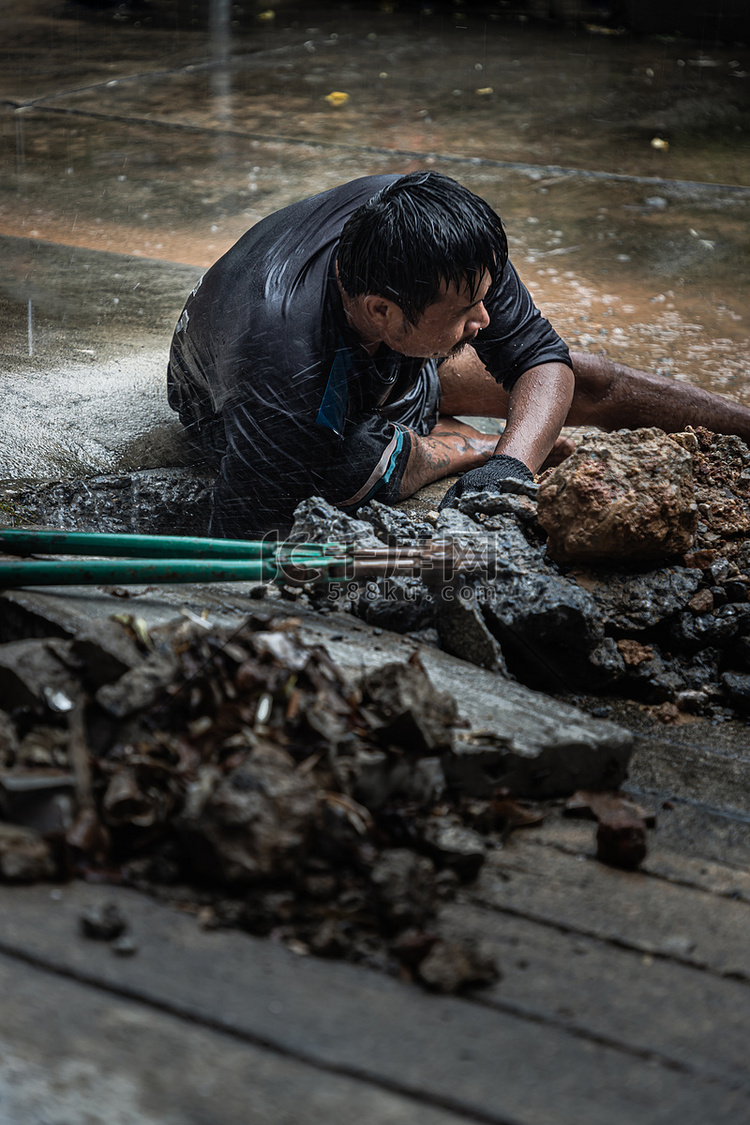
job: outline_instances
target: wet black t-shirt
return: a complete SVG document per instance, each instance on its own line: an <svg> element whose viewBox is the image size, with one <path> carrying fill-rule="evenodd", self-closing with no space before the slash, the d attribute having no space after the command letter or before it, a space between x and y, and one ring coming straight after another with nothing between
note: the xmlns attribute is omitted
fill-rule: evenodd
<svg viewBox="0 0 750 1125"><path fill-rule="evenodd" d="M371 358L347 324L335 278L335 252L342 227L355 210L398 176L378 176L359 179L278 211L255 225L206 273L188 299L175 331L169 363L169 400L184 422L220 461L210 533L219 536L256 538L276 529L283 535L291 525L293 509L300 500L316 494L351 510L373 496L388 503L396 501L410 449L409 428L425 434L431 426L435 404L423 388L425 362L384 349ZM485 303L491 322L472 343L488 370L508 389L528 368L544 362L570 362L567 348L536 308L510 263Z"/></svg>

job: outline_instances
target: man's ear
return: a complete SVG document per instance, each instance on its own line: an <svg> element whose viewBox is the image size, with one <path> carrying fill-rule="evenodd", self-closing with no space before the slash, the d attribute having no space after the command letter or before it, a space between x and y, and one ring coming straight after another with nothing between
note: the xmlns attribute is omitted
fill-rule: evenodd
<svg viewBox="0 0 750 1125"><path fill-rule="evenodd" d="M391 300L376 294L367 294L362 299L362 307L371 326L380 333L384 329L389 328L395 315L401 318L400 308Z"/></svg>

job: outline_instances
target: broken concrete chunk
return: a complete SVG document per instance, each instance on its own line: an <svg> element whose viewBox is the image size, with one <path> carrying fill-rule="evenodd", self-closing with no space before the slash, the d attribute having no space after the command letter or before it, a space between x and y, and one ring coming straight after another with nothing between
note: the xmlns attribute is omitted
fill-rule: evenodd
<svg viewBox="0 0 750 1125"><path fill-rule="evenodd" d="M48 843L36 832L30 828L0 822L0 879L10 882L31 882L53 878L56 873L56 867Z"/></svg>
<svg viewBox="0 0 750 1125"><path fill-rule="evenodd" d="M700 650L711 647L724 648L735 636L746 633L750 616L750 606L727 604L712 613L704 613L696 614L686 611L676 616L669 626L670 641L676 650L689 654L694 654Z"/></svg>
<svg viewBox="0 0 750 1125"><path fill-rule="evenodd" d="M602 722L602 739L597 739L589 725L576 737L573 723L568 723L557 738L551 731L547 740L525 745L513 735L499 736L490 731L459 732L453 750L442 756L443 767L449 788L460 797L490 797L497 788L506 788L517 797L542 798L563 796L580 787L615 788L627 777L627 766L634 744L633 735L620 728Z"/></svg>
<svg viewBox="0 0 750 1125"><path fill-rule="evenodd" d="M620 666L608 667L609 653L603 651L592 657L603 641L603 625L592 597L587 591L556 574L538 573L514 577L496 586L493 598L489 599L483 611L487 625L500 644L509 668L514 676L542 690L573 690L583 678L595 689L609 682L621 672Z"/></svg>
<svg viewBox="0 0 750 1125"><path fill-rule="evenodd" d="M370 877L379 906L386 920L398 930L413 925L421 925L432 915L435 905L434 867L429 859L405 848L391 848L383 851L371 870Z"/></svg>
<svg viewBox="0 0 750 1125"><path fill-rule="evenodd" d="M382 540L390 545L396 545L405 541L419 541L431 539L434 533L433 525L418 518L415 513L408 513L400 508L395 508L372 499L359 513L361 517L371 523Z"/></svg>
<svg viewBox="0 0 750 1125"><path fill-rule="evenodd" d="M492 559L493 572L497 575L508 575L524 573L528 570L549 569L543 558L543 550L538 543L531 544L516 520L507 514L497 514L483 518L477 523L467 515L455 509L445 509L438 514L437 533L441 539L450 541L459 561L457 569L460 573L460 552L485 554Z"/></svg>
<svg viewBox="0 0 750 1125"><path fill-rule="evenodd" d="M144 657L120 623L106 619L92 622L77 634L72 642L71 649L72 655L81 661L83 673L89 685L94 689L118 679L126 672L138 666Z"/></svg>
<svg viewBox="0 0 750 1125"><path fill-rule="evenodd" d="M691 454L657 428L588 435L571 456L547 475L538 488L538 520L549 536L547 548L550 557L561 562L583 561L650 560L683 553L691 548L698 524Z"/></svg>
<svg viewBox="0 0 750 1125"><path fill-rule="evenodd" d="M477 598L475 585L449 587L438 597L437 629L442 649L449 654L466 660L488 670L507 676L508 671L500 644L487 627ZM488 590L488 586L482 586L479 591Z"/></svg>
<svg viewBox="0 0 750 1125"><path fill-rule="evenodd" d="M746 673L725 672L722 677L723 684L729 694L732 705L744 715L750 714L750 675Z"/></svg>
<svg viewBox="0 0 750 1125"><path fill-rule="evenodd" d="M367 582L363 584L358 598L352 602L353 613L364 621L396 633L413 632L433 626L435 618L435 606L431 595L421 580L413 578L394 577L387 579Z"/></svg>
<svg viewBox="0 0 750 1125"><path fill-rule="evenodd" d="M18 708L46 708L51 706L53 710L65 711L64 700L72 707L78 691L78 685L70 670L51 652L46 642L41 639L28 639L0 645L0 707L9 712Z"/></svg>
<svg viewBox="0 0 750 1125"><path fill-rule="evenodd" d="M663 702L672 700L676 694L687 687L687 683L681 670L677 664L664 659L662 652L656 644L641 647L644 659L638 659L638 652L632 647L638 643L632 640L624 655L626 665L624 679L628 684L637 688L634 694L648 702ZM621 640L620 646L627 642Z"/></svg>
<svg viewBox="0 0 750 1125"><path fill-rule="evenodd" d="M455 701L449 693L436 691L419 659L412 658L406 663L390 663L365 675L362 680L362 689L365 700L376 705L384 721L376 733L383 743L392 742L404 747L414 754L434 754L451 745L457 712Z"/></svg>
<svg viewBox="0 0 750 1125"><path fill-rule="evenodd" d="M484 862L486 853L485 843L477 832L448 816L434 816L427 820L422 837L424 845L439 865L454 871L462 881L469 881L475 878Z"/></svg>
<svg viewBox="0 0 750 1125"><path fill-rule="evenodd" d="M283 751L268 743L252 752L216 786L196 818L182 816L177 823L197 874L237 883L288 875L293 871L313 833L320 806L314 778L295 769L293 760Z"/></svg>
<svg viewBox="0 0 750 1125"><path fill-rule="evenodd" d="M480 514L497 515L513 515L522 522L537 527L537 510L536 499L538 487L535 483L516 480L506 479L503 483L505 487L502 492L467 492L458 498L456 506L460 512L472 516Z"/></svg>
<svg viewBox="0 0 750 1125"><path fill-rule="evenodd" d="M445 780L440 759L435 757L414 758L410 755L402 756L375 749L357 747L353 754L339 757L334 765L337 782L359 802L372 811L380 810L387 801L396 796L404 797L423 805L433 804L441 798L445 790Z"/></svg>
<svg viewBox="0 0 750 1125"><path fill-rule="evenodd" d="M127 921L117 905L111 902L106 902L91 906L81 915L80 922L82 934L90 939L105 941L112 941L124 934L127 928Z"/></svg>
<svg viewBox="0 0 750 1125"><path fill-rule="evenodd" d="M375 534L372 524L349 516L320 497L312 497L301 502L294 511L294 523L287 539L288 543L313 542L319 543L336 542L345 542L354 543L360 547L383 547L383 543Z"/></svg>
<svg viewBox="0 0 750 1125"><path fill-rule="evenodd" d="M560 576L552 574L536 574L515 577L497 586L492 598L487 599L486 614L489 625L502 644L507 644L528 653L542 655L550 647L587 653L600 642L603 636L603 625L591 594Z"/></svg>
<svg viewBox="0 0 750 1125"><path fill-rule="evenodd" d="M684 567L669 567L642 573L628 574L624 573L610 574L591 583L591 592L605 622L618 630L638 631L652 628L666 621L689 606L702 580L698 570ZM703 589L701 596L707 595L708 591Z"/></svg>

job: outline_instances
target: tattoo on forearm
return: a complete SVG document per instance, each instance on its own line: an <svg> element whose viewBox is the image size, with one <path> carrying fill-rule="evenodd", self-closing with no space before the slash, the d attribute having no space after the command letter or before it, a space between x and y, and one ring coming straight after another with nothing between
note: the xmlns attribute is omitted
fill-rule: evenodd
<svg viewBox="0 0 750 1125"><path fill-rule="evenodd" d="M464 424L448 425L441 421L427 437L419 437L412 433L412 452L402 480L401 497L406 497L428 482L474 467L493 452L497 441L497 436L483 434Z"/></svg>

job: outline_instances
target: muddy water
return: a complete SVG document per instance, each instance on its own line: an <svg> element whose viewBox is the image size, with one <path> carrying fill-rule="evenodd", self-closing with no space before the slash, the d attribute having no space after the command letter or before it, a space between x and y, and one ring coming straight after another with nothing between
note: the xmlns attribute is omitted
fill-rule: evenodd
<svg viewBox="0 0 750 1125"><path fill-rule="evenodd" d="M172 325L193 279L257 219L293 200L361 174L432 167L453 175L490 200L505 219L514 260L543 310L572 345L692 381L750 403L747 315L750 284L750 54L744 48L613 34L593 16L568 29L517 19L509 6L474 5L467 15L438 4L431 16L421 6L288 4L244 12L215 0L212 9L154 1L147 17L113 20L112 11L68 6L64 19L53 0L34 0L0 28L4 64L0 71L0 231L3 241L1 374L5 405L0 430L0 476L30 476L158 463L174 456L163 397L163 372Z"/></svg>

